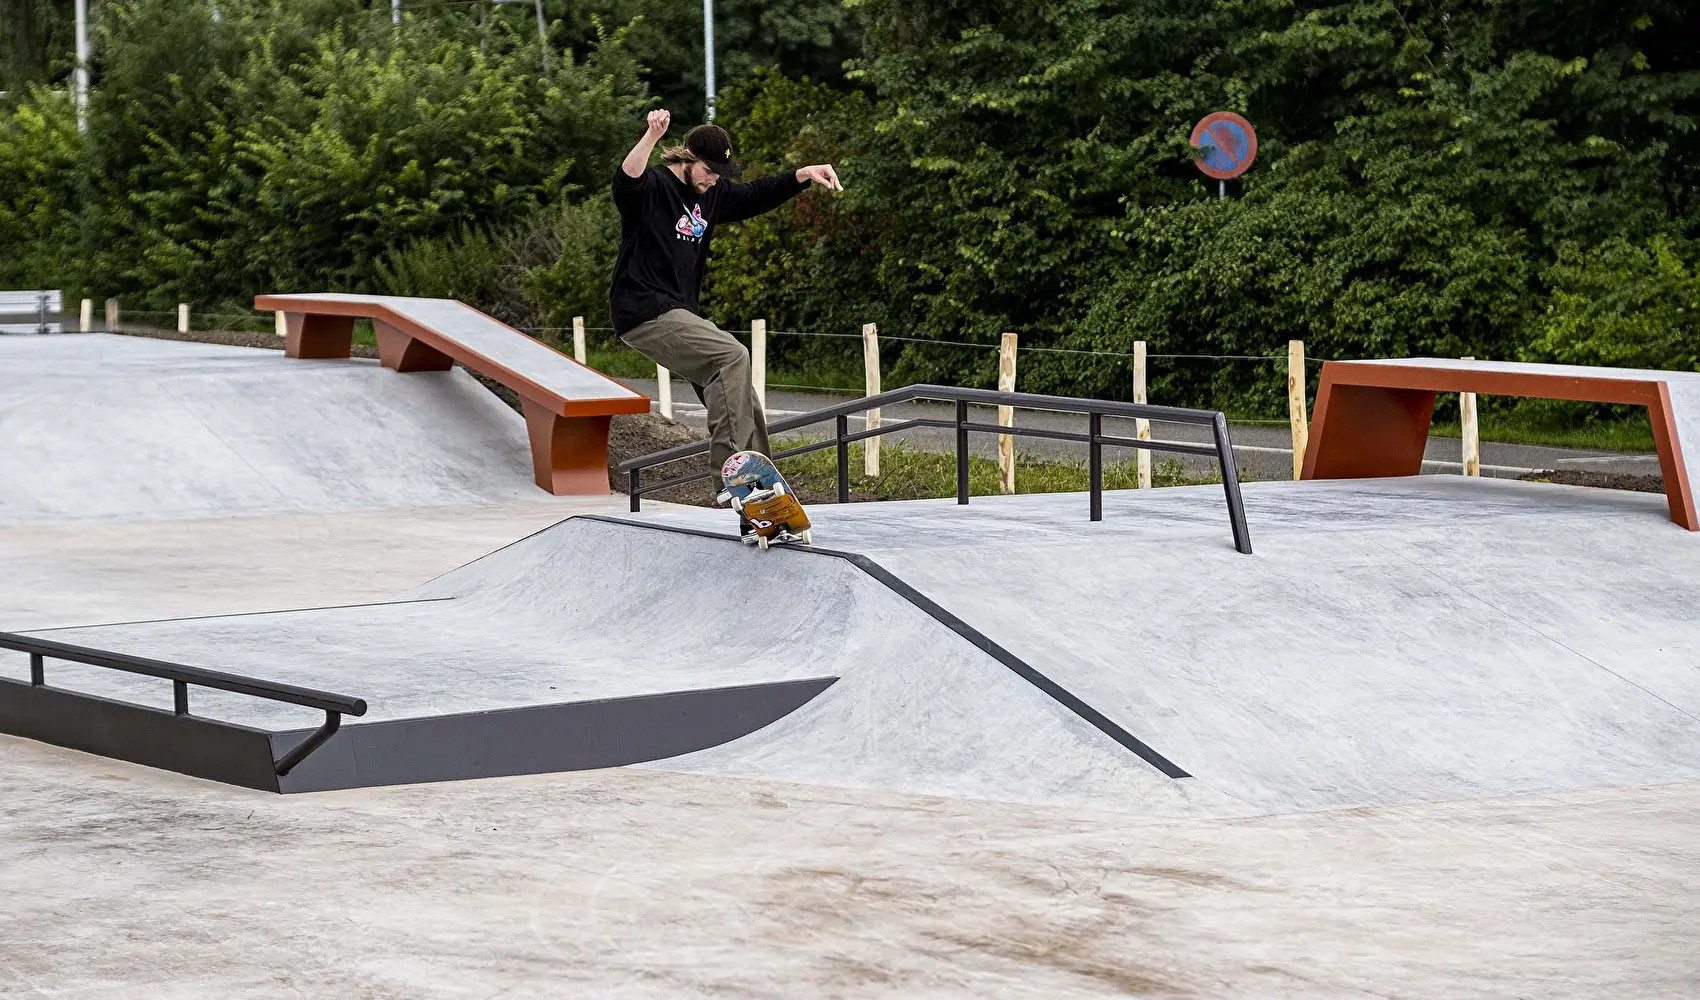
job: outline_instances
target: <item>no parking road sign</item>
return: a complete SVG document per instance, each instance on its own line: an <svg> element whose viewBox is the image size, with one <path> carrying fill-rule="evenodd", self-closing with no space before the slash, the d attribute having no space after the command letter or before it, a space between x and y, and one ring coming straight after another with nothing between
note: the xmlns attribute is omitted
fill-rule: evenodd
<svg viewBox="0 0 1700 1000"><path fill-rule="evenodd" d="M1251 124L1244 118L1232 112L1215 112L1204 117L1195 127L1191 134L1191 145L1202 152L1196 161L1198 167L1206 176L1222 181L1238 177L1248 170L1255 158L1257 150L1256 134Z"/></svg>

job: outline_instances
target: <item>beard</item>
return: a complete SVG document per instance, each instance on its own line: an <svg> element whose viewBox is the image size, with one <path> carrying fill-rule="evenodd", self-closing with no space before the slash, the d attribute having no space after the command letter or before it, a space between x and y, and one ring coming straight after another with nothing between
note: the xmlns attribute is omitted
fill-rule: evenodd
<svg viewBox="0 0 1700 1000"><path fill-rule="evenodd" d="M717 176L705 167L697 163L691 163L688 168L688 178L691 189L699 195L704 194L717 182Z"/></svg>

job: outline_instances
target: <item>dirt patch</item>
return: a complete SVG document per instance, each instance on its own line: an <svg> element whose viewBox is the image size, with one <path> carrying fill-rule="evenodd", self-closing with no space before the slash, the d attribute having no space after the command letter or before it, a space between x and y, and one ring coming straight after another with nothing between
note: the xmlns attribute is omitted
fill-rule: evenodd
<svg viewBox="0 0 1700 1000"><path fill-rule="evenodd" d="M1523 481L1546 482L1559 484L1664 494L1663 478L1659 475L1607 473L1573 470L1547 470L1533 473L1520 477Z"/></svg>
<svg viewBox="0 0 1700 1000"><path fill-rule="evenodd" d="M236 331L191 331L187 333L157 328L127 327L122 330L112 332L121 335L173 341L203 343L280 351L284 349L284 340L272 332ZM368 345L355 344L351 348L351 355L358 358L378 359L377 349Z"/></svg>

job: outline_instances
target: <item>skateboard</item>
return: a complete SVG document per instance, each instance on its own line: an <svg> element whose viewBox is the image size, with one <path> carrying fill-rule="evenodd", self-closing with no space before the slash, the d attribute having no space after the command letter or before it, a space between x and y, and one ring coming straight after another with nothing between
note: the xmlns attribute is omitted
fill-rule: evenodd
<svg viewBox="0 0 1700 1000"><path fill-rule="evenodd" d="M716 504L730 507L740 513L741 540L765 550L772 544L811 543L811 522L786 481L768 457L754 450L734 453L723 465L721 474L724 486L716 498Z"/></svg>

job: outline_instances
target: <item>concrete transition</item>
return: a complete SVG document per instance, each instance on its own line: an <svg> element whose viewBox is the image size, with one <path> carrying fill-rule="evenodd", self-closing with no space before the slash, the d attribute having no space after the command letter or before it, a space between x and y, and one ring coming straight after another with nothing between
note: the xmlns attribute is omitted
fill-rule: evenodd
<svg viewBox="0 0 1700 1000"><path fill-rule="evenodd" d="M1093 525L1044 496L817 508L817 540L865 563L819 551L754 552L729 537L725 512L675 509L621 520L572 518L448 574L389 604L43 632L56 639L343 691L373 705L367 723L630 695L838 678L795 712L731 741L646 767L1161 814L1238 815L1700 778L1700 626L1692 618L1700 540L1664 519L1662 498L1539 484L1430 477L1357 482L1258 483L1245 488L1258 553L1233 552L1215 487L1109 494L1104 522ZM167 706L166 686L56 664L54 683ZM312 725L258 703L204 694L195 711L267 728ZM1119 728L1188 776L1172 777L1115 737Z"/></svg>
<svg viewBox="0 0 1700 1000"><path fill-rule="evenodd" d="M270 351L99 334L0 340L0 523L57 522L93 519L149 520L505 502L546 498L533 484L526 428L523 420L461 369L399 377L370 360L323 361L308 366Z"/></svg>

